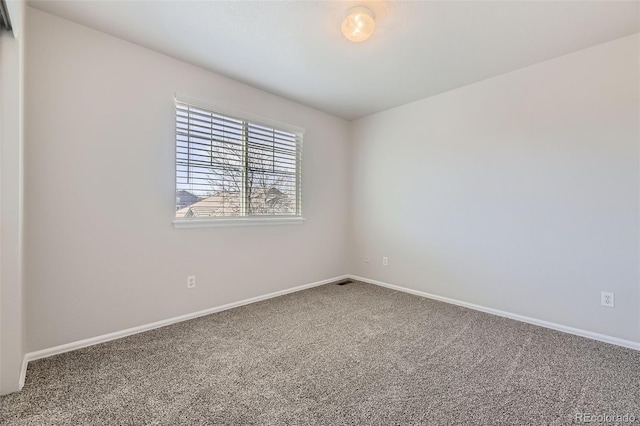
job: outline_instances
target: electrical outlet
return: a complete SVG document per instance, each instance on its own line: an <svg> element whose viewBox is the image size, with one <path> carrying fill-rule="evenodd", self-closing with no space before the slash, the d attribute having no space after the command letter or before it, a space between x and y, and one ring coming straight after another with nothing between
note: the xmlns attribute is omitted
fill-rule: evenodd
<svg viewBox="0 0 640 426"><path fill-rule="evenodd" d="M187 279L187 288L190 289L195 288L196 286L196 277L194 276L188 276Z"/></svg>
<svg viewBox="0 0 640 426"><path fill-rule="evenodd" d="M601 305L604 306L611 307L615 307L615 297L613 292L601 292Z"/></svg>
<svg viewBox="0 0 640 426"><path fill-rule="evenodd" d="M365 263L368 264L370 263L370 259L369 257L365 257L364 260Z"/></svg>
<svg viewBox="0 0 640 426"><path fill-rule="evenodd" d="M382 265L384 266L388 266L388 257L382 257Z"/></svg>

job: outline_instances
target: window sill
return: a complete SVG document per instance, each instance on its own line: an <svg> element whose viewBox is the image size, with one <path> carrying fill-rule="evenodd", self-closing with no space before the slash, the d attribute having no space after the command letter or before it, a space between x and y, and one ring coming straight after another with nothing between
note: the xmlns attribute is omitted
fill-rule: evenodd
<svg viewBox="0 0 640 426"><path fill-rule="evenodd" d="M173 224L174 228L179 229L217 227L261 226L284 225L302 224L306 220L301 217L251 217L249 218L244 217L240 218L227 218L205 219L174 219Z"/></svg>

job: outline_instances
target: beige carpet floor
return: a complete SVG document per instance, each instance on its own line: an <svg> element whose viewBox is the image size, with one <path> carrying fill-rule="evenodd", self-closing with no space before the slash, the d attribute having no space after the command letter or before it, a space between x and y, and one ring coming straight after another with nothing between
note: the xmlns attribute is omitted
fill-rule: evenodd
<svg viewBox="0 0 640 426"><path fill-rule="evenodd" d="M640 424L640 352L582 338L358 282L342 286L330 284L30 363L23 391L0 398L0 423L4 425L303 425L511 425L584 424L585 415L610 416L589 424L629 424L614 416L633 416Z"/></svg>

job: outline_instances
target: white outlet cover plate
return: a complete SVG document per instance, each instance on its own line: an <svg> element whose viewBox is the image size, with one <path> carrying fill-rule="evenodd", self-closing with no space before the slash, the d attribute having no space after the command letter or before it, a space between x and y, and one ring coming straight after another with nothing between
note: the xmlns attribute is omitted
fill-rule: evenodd
<svg viewBox="0 0 640 426"><path fill-rule="evenodd" d="M601 292L601 305L604 306L611 307L615 307L615 298L614 293L610 292Z"/></svg>

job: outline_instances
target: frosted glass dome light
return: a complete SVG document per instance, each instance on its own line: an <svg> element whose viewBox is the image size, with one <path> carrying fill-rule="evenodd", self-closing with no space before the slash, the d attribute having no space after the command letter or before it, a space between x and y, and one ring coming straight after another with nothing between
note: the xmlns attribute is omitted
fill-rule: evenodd
<svg viewBox="0 0 640 426"><path fill-rule="evenodd" d="M347 39L353 42L362 42L369 38L375 29L375 20L372 11L364 7L356 7L348 10L348 13L343 22L341 28L344 35Z"/></svg>

